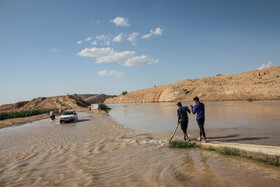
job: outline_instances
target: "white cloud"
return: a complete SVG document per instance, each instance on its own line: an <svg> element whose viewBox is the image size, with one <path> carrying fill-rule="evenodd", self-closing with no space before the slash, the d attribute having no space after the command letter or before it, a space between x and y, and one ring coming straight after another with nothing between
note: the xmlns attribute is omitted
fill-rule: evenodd
<svg viewBox="0 0 280 187"><path fill-rule="evenodd" d="M126 18L121 17L117 17L114 19L110 21L115 24L117 25L115 26L123 26L128 27L131 25L128 23L128 19Z"/></svg>
<svg viewBox="0 0 280 187"><path fill-rule="evenodd" d="M54 48L50 50L51 52L56 53L58 52L58 50Z"/></svg>
<svg viewBox="0 0 280 187"><path fill-rule="evenodd" d="M92 47L94 48L86 48L79 52L78 55L80 56L91 57L96 58L96 63L104 63L115 62L121 64L125 66L137 66L147 64L154 64L160 62L145 55L141 56L135 56L136 52L134 51L126 51L118 52L113 49L109 47L105 48L98 48Z"/></svg>
<svg viewBox="0 0 280 187"><path fill-rule="evenodd" d="M163 29L159 28L158 28L154 30L153 31L152 28L150 32L155 35L162 35Z"/></svg>
<svg viewBox="0 0 280 187"><path fill-rule="evenodd" d="M149 34L143 35L142 38L146 39L151 37L152 35L150 32Z"/></svg>
<svg viewBox="0 0 280 187"><path fill-rule="evenodd" d="M147 64L155 64L159 62L159 60L155 60L145 55L141 55L143 56L136 56L132 58L127 59L125 63L123 64L126 66L137 66Z"/></svg>
<svg viewBox="0 0 280 187"><path fill-rule="evenodd" d="M135 56L135 52L133 51L129 51L117 52L113 49L109 47L105 48L98 48L92 47L94 48L86 48L79 52L78 55L88 57L92 57L96 58L96 63L103 63L116 62L121 63L128 59L133 57Z"/></svg>
<svg viewBox="0 0 280 187"><path fill-rule="evenodd" d="M95 40L90 43L93 45L97 45L97 41Z"/></svg>
<svg viewBox="0 0 280 187"><path fill-rule="evenodd" d="M259 70L264 68L268 68L271 67L272 63L273 62L268 62L268 64L263 64L258 68Z"/></svg>
<svg viewBox="0 0 280 187"><path fill-rule="evenodd" d="M149 38L154 35L155 36L157 36L162 35L163 31L163 29L162 29L158 27L159 28L154 29L156 30L151 29L149 34L146 34L141 37L144 39L145 39Z"/></svg>
<svg viewBox="0 0 280 187"><path fill-rule="evenodd" d="M110 53L107 55L101 56L96 58L96 63L104 63L115 62L122 63L128 59L134 57L135 53L134 51L129 51L117 52L112 49Z"/></svg>
<svg viewBox="0 0 280 187"><path fill-rule="evenodd" d="M89 41L93 38L91 37L89 37L85 39L85 41Z"/></svg>
<svg viewBox="0 0 280 187"><path fill-rule="evenodd" d="M134 32L131 34L130 34L127 40L128 40L134 45L136 45L136 39L139 34L140 33Z"/></svg>
<svg viewBox="0 0 280 187"><path fill-rule="evenodd" d="M107 56L108 55L114 51L114 50L109 47L105 48L98 48L92 47L94 48L86 48L79 52L78 54L79 56L92 57L96 58L97 57Z"/></svg>
<svg viewBox="0 0 280 187"><path fill-rule="evenodd" d="M121 42L123 38L123 34L121 33L117 35L113 40L115 42Z"/></svg>
<svg viewBox="0 0 280 187"><path fill-rule="evenodd" d="M120 72L113 70L108 71L110 70L103 70L96 73L100 76L106 76L119 77L123 77L124 75L124 73L122 72Z"/></svg>
<svg viewBox="0 0 280 187"><path fill-rule="evenodd" d="M78 41L77 44L80 45L85 41L88 41L92 40L92 37L89 37L83 40Z"/></svg>
<svg viewBox="0 0 280 187"><path fill-rule="evenodd" d="M103 35L98 35L97 34L96 39L103 41L103 45L110 45L111 43L111 36L110 35L106 35L102 34Z"/></svg>

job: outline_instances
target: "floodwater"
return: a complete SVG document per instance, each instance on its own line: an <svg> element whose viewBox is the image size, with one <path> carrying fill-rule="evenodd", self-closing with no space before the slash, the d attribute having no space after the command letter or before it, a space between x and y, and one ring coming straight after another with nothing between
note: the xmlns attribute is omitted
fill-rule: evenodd
<svg viewBox="0 0 280 187"><path fill-rule="evenodd" d="M205 129L209 140L217 140L227 142L248 143L280 146L280 101L256 101L252 102L240 101L238 102L209 102L205 103L206 115ZM110 107L114 108L110 112L111 117L117 122L130 128L137 129L138 132L151 132L155 133L171 134L177 123L176 103L154 103L152 104L111 104ZM199 129L196 120L195 115L189 113L189 119L188 132L195 140L199 134ZM183 103L184 107L186 105L194 105L194 103ZM182 135L181 130L177 133Z"/></svg>
<svg viewBox="0 0 280 187"><path fill-rule="evenodd" d="M264 165L244 158L223 156L213 152L209 152L198 149L169 149L167 141L169 137L168 133L157 134L143 131L136 133L115 123L110 117L84 112L78 112L79 119L78 123L59 124L58 120L54 121L46 119L22 125L0 129L0 186L123 186L280 186L280 170L276 167Z"/></svg>

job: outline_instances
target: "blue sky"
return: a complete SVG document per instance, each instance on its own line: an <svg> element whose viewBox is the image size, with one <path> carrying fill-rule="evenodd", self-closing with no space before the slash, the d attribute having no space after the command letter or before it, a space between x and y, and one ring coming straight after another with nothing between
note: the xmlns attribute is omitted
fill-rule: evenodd
<svg viewBox="0 0 280 187"><path fill-rule="evenodd" d="M201 78L221 74L235 74L257 69L263 64L270 66L278 66L280 57L280 1L266 0L110 0L90 1L56 0L0 0L0 77L1 81L0 104L15 102L41 96L51 96L78 93L92 93L119 94L125 90L129 92L158 85L168 84L187 79Z"/></svg>

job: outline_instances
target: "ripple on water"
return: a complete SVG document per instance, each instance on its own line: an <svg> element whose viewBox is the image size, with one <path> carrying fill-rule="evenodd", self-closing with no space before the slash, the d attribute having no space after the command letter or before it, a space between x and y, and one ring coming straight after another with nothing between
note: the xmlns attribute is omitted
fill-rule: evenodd
<svg viewBox="0 0 280 187"><path fill-rule="evenodd" d="M61 126L54 124L45 125L42 133L39 128L33 129L33 135L23 139L22 144L17 149L2 152L0 156L0 186L94 186L188 186L264 186L268 184L271 186L278 186L280 173L279 170L272 167L262 165L245 159L225 157L211 152L206 152L199 149L170 149L166 140L151 135L143 134L128 134L126 130L119 126L115 125L111 125L112 121L108 118L89 116L84 115L87 117L92 117L94 121L85 121L75 126ZM21 133L26 133L22 129ZM6 144L10 141L6 139ZM18 139L14 138L11 142ZM106 123L102 122L106 119Z"/></svg>

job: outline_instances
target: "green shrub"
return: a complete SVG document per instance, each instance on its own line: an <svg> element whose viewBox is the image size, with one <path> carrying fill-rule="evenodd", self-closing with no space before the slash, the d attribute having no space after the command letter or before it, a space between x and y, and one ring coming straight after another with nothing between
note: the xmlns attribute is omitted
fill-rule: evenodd
<svg viewBox="0 0 280 187"><path fill-rule="evenodd" d="M199 147L195 144L197 143L193 143L182 140L177 140L169 142L169 147L172 148L192 148Z"/></svg>
<svg viewBox="0 0 280 187"><path fill-rule="evenodd" d="M123 91L122 94L122 95L126 95L128 92L127 91Z"/></svg>
<svg viewBox="0 0 280 187"><path fill-rule="evenodd" d="M221 154L225 155L229 155L238 156L239 154L236 150L225 147L221 148L217 148L216 151Z"/></svg>
<svg viewBox="0 0 280 187"><path fill-rule="evenodd" d="M252 102L254 100L252 98L248 98L248 102Z"/></svg>
<svg viewBox="0 0 280 187"><path fill-rule="evenodd" d="M215 151L215 149L211 147L203 147L204 150L211 151Z"/></svg>
<svg viewBox="0 0 280 187"><path fill-rule="evenodd" d="M280 161L278 157L276 156L273 158L262 158L254 159L265 164L276 166L280 166Z"/></svg>
<svg viewBox="0 0 280 187"><path fill-rule="evenodd" d="M100 104L98 104L98 108L99 110L103 110L107 112L111 109L111 108L106 105L107 104L102 103Z"/></svg>
<svg viewBox="0 0 280 187"><path fill-rule="evenodd" d="M183 89L185 93L185 94L189 94L191 92L186 89Z"/></svg>
<svg viewBox="0 0 280 187"><path fill-rule="evenodd" d="M0 120L2 120L14 118L22 118L30 116L38 115L46 113L50 112L48 111L50 110L42 109L32 109L30 110L24 110L8 112L0 112Z"/></svg>

